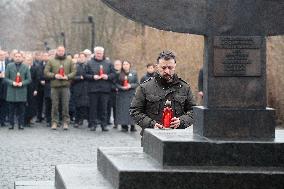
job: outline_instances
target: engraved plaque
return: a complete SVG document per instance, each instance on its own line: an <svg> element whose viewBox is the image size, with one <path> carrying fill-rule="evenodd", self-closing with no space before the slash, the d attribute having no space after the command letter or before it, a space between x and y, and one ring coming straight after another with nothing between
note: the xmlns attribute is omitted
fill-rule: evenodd
<svg viewBox="0 0 284 189"><path fill-rule="evenodd" d="M233 37L229 36L218 36L214 38L214 75L217 76L261 76L261 37L255 36L248 36L250 37L242 36Z"/></svg>

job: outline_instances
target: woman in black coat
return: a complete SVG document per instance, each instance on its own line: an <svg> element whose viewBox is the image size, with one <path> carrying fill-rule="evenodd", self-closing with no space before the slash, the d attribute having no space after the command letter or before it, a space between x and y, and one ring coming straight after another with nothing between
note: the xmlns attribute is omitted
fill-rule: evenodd
<svg viewBox="0 0 284 189"><path fill-rule="evenodd" d="M88 118L88 108L89 104L88 89L88 82L85 77L86 73L86 56L84 53L80 53L76 67L77 67L77 70L75 78L73 82L73 91L75 107L75 127L79 127L78 126L83 124L83 122L84 118Z"/></svg>
<svg viewBox="0 0 284 189"><path fill-rule="evenodd" d="M128 132L128 125L131 125L130 131L136 131L134 123L129 114L129 110L131 102L135 94L135 91L139 84L138 83L138 79L136 71L132 70L131 68L131 64L127 61L123 61L122 65L122 69L119 75L118 74L118 79L116 80L116 84L118 91L116 98L116 121L115 119L116 124L120 124L122 127L122 131Z"/></svg>

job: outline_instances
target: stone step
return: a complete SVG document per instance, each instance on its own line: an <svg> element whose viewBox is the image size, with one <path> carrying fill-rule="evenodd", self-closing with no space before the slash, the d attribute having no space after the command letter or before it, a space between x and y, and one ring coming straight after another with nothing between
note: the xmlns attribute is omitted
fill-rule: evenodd
<svg viewBox="0 0 284 189"><path fill-rule="evenodd" d="M14 184L14 189L55 189L54 182L52 181L16 181Z"/></svg>
<svg viewBox="0 0 284 189"><path fill-rule="evenodd" d="M192 129L179 130L181 129L173 130L164 130L146 129L144 133L143 142L144 152L151 156L164 166L250 166L273 167L284 167L284 130L276 130L274 140L228 140L217 140L209 139L192 133Z"/></svg>
<svg viewBox="0 0 284 189"><path fill-rule="evenodd" d="M56 166L55 175L55 185L56 189L113 189L113 188L109 182L105 179L104 178L97 169L95 164L67 164L65 165L58 165Z"/></svg>
<svg viewBox="0 0 284 189"><path fill-rule="evenodd" d="M143 152L143 148L100 148L98 151L98 168L101 173L112 184L115 189L192 189L199 189L203 188L210 189L261 189L283 189L284 183L284 168L266 167L234 167L230 166L214 167L195 166L181 167L162 167L155 159Z"/></svg>

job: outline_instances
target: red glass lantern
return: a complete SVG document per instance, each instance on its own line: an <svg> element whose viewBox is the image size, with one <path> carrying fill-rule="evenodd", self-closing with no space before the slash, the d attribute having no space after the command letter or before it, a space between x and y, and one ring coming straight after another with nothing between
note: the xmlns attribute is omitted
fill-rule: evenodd
<svg viewBox="0 0 284 189"><path fill-rule="evenodd" d="M18 71L15 79L15 82L18 83L22 82L22 80L21 76L19 72Z"/></svg>
<svg viewBox="0 0 284 189"><path fill-rule="evenodd" d="M128 78L126 75L123 82L123 86L126 87L127 87L129 83Z"/></svg>
<svg viewBox="0 0 284 189"><path fill-rule="evenodd" d="M100 65L99 74L99 76L102 76L104 73L103 67L104 66Z"/></svg>
<svg viewBox="0 0 284 189"><path fill-rule="evenodd" d="M59 72L60 75L63 76L64 76L64 69L63 65L60 65Z"/></svg>
<svg viewBox="0 0 284 189"><path fill-rule="evenodd" d="M164 128L170 128L171 119L173 118L173 109L171 107L171 101L167 100L165 104L165 106L163 110L163 116L162 121Z"/></svg>

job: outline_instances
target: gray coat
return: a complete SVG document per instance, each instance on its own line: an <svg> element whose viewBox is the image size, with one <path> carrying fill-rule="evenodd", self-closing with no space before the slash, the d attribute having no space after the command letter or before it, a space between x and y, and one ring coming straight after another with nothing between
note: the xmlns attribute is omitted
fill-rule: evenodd
<svg viewBox="0 0 284 189"><path fill-rule="evenodd" d="M156 122L161 124L162 118L162 114L164 106L166 100L170 100L172 103L172 107L174 111L174 116L180 118L181 122L179 129L185 128L189 126L193 123L193 116L192 107L196 105L190 88L188 84L179 78L175 74L174 82L170 85L163 84L162 80L158 74L154 78L150 79L139 86L136 91L135 97L134 97L130 107L130 114L133 119L138 125L142 127L142 135L145 128L153 128Z"/></svg>
<svg viewBox="0 0 284 189"><path fill-rule="evenodd" d="M31 75L28 66L22 63L21 64L19 67L19 70L16 69L16 67L15 63L11 63L7 65L7 66L5 74L5 80L7 84L7 93L6 100L9 102L26 102L27 100L27 87L28 85L31 81ZM14 87L13 85L13 81L14 83L17 73L18 72L19 72L22 79L22 82L23 86L21 87Z"/></svg>
<svg viewBox="0 0 284 189"><path fill-rule="evenodd" d="M132 119L129 114L129 111L130 105L135 93L135 91L139 84L138 83L138 79L137 74L136 72L132 70L127 74L129 82L129 83L131 86L132 87L128 90L123 90L123 87L122 89L124 78L123 80L124 73L120 73L117 80L116 81L116 86L118 89L118 91L116 97L116 118L115 122L116 124L127 125L134 125L135 123Z"/></svg>

